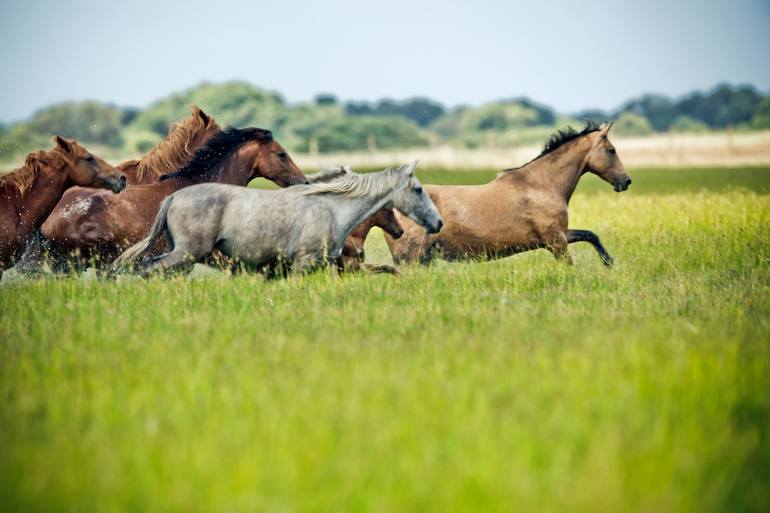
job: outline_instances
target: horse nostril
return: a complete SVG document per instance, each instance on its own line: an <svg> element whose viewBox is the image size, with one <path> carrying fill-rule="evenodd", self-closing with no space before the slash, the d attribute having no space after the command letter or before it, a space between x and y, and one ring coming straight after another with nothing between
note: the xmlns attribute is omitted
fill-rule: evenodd
<svg viewBox="0 0 770 513"><path fill-rule="evenodd" d="M629 178L627 178L626 182L626 186L630 186L632 184L632 180L629 176Z"/></svg>

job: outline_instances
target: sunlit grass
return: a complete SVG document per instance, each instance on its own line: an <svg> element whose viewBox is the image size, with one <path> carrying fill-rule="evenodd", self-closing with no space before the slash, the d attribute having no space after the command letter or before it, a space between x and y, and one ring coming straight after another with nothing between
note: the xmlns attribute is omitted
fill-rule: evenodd
<svg viewBox="0 0 770 513"><path fill-rule="evenodd" d="M571 214L572 226L595 230L616 259L616 268L605 270L590 245L572 245L575 266L558 265L544 250L494 262L445 263L403 269L403 277L314 275L272 282L253 276L107 282L51 279L0 288L0 503L3 511L611 511L767 511L770 504L770 273L770 197L749 186L700 190L697 179L688 192L661 181L660 192L614 194L607 186L575 197ZM388 261L387 250L379 232L367 244L372 261Z"/></svg>

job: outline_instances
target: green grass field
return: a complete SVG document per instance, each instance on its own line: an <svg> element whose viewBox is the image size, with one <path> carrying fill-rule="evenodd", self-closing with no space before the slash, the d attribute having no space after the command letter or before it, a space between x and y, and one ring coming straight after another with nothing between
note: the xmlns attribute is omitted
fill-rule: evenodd
<svg viewBox="0 0 770 513"><path fill-rule="evenodd" d="M488 263L439 263L429 268L405 268L401 278L366 275L336 277L325 273L267 283L254 275L92 282L70 278L0 286L0 511L315 512L368 511L689 512L770 510L770 168L725 170L631 170L635 185L623 195L594 179L582 184L572 203L572 226L596 230L617 262L615 269L604 269L590 245L572 245L575 266L560 265L544 250ZM422 170L424 182L472 182L489 179L493 172L456 173ZM380 233L368 242L374 261L388 261Z"/></svg>

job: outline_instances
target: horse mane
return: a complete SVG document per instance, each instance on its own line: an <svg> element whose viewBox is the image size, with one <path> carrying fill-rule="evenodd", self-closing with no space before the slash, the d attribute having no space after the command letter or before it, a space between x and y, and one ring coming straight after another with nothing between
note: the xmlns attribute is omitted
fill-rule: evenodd
<svg viewBox="0 0 770 513"><path fill-rule="evenodd" d="M554 151L565 144L577 138L599 130L600 128L599 124L589 119L584 127L579 133L569 125L564 129L560 129L549 137L543 149L537 158L541 157Z"/></svg>
<svg viewBox="0 0 770 513"><path fill-rule="evenodd" d="M360 197L372 193L378 193L385 189L393 188L389 180L379 180L378 177L383 176L394 176L398 177L399 173L394 169L387 169L381 172L361 174L352 172L347 172L330 181L312 183L305 185L299 185L291 187L289 191L302 195L333 194L351 198Z"/></svg>
<svg viewBox="0 0 770 513"><path fill-rule="evenodd" d="M353 173L349 166L337 166L335 167L331 167L319 170L317 173L310 175L306 175L309 184L323 183L332 181L343 176L348 173Z"/></svg>
<svg viewBox="0 0 770 513"><path fill-rule="evenodd" d="M27 155L23 166L3 176L0 176L0 188L9 188L17 190L20 196L24 196L32 186L39 173L42 166L48 164L46 157L52 156L55 150L46 151L41 150Z"/></svg>
<svg viewBox="0 0 770 513"><path fill-rule="evenodd" d="M161 175L158 180L164 180L177 177L192 177L202 175L227 158L239 147L243 144L250 141L269 142L273 140L271 131L258 128L248 128L240 129L232 127L228 127L216 134L207 142L205 146L196 151L192 159L183 167L174 172Z"/></svg>
<svg viewBox="0 0 770 513"><path fill-rule="evenodd" d="M194 155L194 150L190 146L198 134L209 129L218 130L219 128L215 121L198 107L193 105L191 115L172 124L167 136L139 161L132 161L125 164L130 165L137 165L136 177L139 182L146 174L150 173L155 177L168 173L172 173L188 162Z"/></svg>
<svg viewBox="0 0 770 513"><path fill-rule="evenodd" d="M570 126L563 129L559 129L548 138L540 154L525 164L519 167L506 169L502 171L499 175L504 175L511 171L515 171L522 168L544 156L553 152L567 143L580 137L598 131L601 126L592 120L588 120L584 128L579 132Z"/></svg>

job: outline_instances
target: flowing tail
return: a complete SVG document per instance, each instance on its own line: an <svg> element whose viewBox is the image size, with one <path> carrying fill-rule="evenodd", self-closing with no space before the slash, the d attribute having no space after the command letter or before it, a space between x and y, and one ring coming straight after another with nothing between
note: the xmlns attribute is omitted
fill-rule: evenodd
<svg viewBox="0 0 770 513"><path fill-rule="evenodd" d="M162 202L160 208L151 228L149 235L144 239L125 250L114 262L113 266L115 269L131 265L144 256L149 251L153 243L167 230L167 217L169 209L173 199L173 194Z"/></svg>

